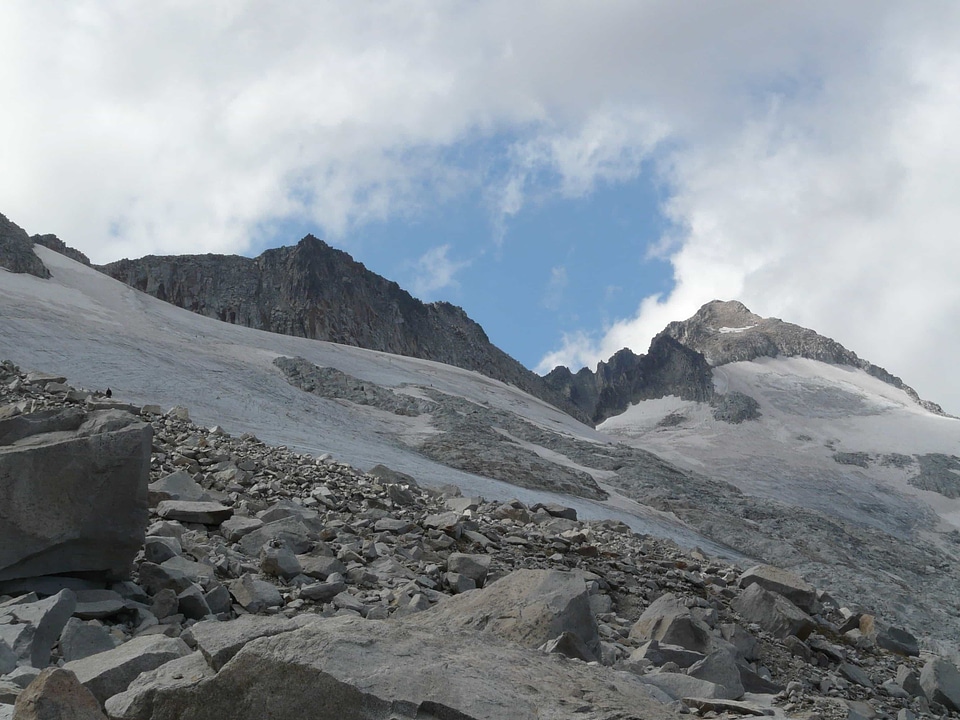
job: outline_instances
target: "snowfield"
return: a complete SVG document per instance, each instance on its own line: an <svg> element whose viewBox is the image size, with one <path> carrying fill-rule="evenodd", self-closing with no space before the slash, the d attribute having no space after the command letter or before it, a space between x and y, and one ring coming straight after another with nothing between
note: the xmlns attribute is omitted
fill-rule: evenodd
<svg viewBox="0 0 960 720"><path fill-rule="evenodd" d="M280 335L219 322L157 300L38 244L34 249L53 274L49 280L0 270L0 359L9 359L22 367L65 375L74 386L101 390L111 388L115 396L138 404L181 405L189 408L192 420L207 425L219 425L232 434L251 432L264 441L318 456L327 453L365 471L380 463L409 474L426 485L457 484L465 494L501 500L515 497L526 503L557 502L576 508L582 518L620 518L636 531L672 538L686 547L698 546L729 556L732 552L702 537L669 514L653 510L614 493L606 503L536 491L446 467L413 451L411 442L434 431L427 416L409 417L308 394L290 385L272 362L278 356L295 356L407 394L424 396L419 388L430 389L517 414L541 427L600 445L611 442L606 436L522 391L476 373L438 363L325 342ZM551 460L575 468L574 461L550 456Z"/></svg>
<svg viewBox="0 0 960 720"><path fill-rule="evenodd" d="M915 466L898 467L891 456L935 453L960 456L960 420L930 413L902 391L858 369L801 358L762 358L714 368L714 386L718 392L744 392L760 402L761 419L734 425L715 420L709 405L669 398L641 402L599 426L599 430L626 443L647 449L674 463L730 482L746 493L818 509L865 524L904 532L934 514L944 523L939 529L960 528L960 500L912 486L907 480L918 471ZM866 468L837 460L858 460L856 453L869 455Z"/></svg>

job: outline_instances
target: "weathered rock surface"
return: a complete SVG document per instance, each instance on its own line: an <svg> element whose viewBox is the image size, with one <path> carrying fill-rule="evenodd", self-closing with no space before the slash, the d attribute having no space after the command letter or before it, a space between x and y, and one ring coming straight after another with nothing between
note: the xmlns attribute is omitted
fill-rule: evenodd
<svg viewBox="0 0 960 720"><path fill-rule="evenodd" d="M628 674L605 674L601 669L545 655L488 636L480 642L473 635L429 633L411 623L393 623L352 618L335 618L316 622L292 632L256 640L246 645L216 676L185 688L157 689L150 713L114 717L162 720L177 718L188 720L215 716L227 720L298 717L309 707L311 717L322 720L379 720L384 717L471 720L513 718L517 720L611 717L617 713L653 719L675 717L673 711L655 700L641 680Z"/></svg>
<svg viewBox="0 0 960 720"><path fill-rule="evenodd" d="M588 595L583 578L576 573L536 570L518 570L479 591L465 594L448 599L425 615L410 621L420 626L443 632L470 630L492 634L527 647L537 647L565 632L569 632L579 638L595 656L599 654L599 639L596 620L590 608Z"/></svg>
<svg viewBox="0 0 960 720"><path fill-rule="evenodd" d="M732 607L748 621L757 623L766 630L781 639L793 635L804 641L814 628L815 624L811 617L781 595L765 590L758 584L752 584L732 602Z"/></svg>
<svg viewBox="0 0 960 720"><path fill-rule="evenodd" d="M13 717L17 720L107 720L96 697L80 683L76 675L68 670L54 667L42 671L17 699Z"/></svg>
<svg viewBox="0 0 960 720"><path fill-rule="evenodd" d="M108 411L91 413L74 432L61 431L28 436L0 448L0 581L64 573L96 573L110 577L127 576L135 554L142 545L147 516L147 489L152 431L151 427L126 414Z"/></svg>
<svg viewBox="0 0 960 720"><path fill-rule="evenodd" d="M112 650L67 663L62 667L74 673L81 683L90 690L101 704L108 698L125 690L140 673L157 668L171 660L188 655L190 651L182 640L155 635L134 638Z"/></svg>
<svg viewBox="0 0 960 720"><path fill-rule="evenodd" d="M739 587L746 588L753 584L757 584L764 589L777 593L791 601L795 605L805 612L814 612L817 600L815 588L798 576L783 569L767 565L755 565L744 572L739 581Z"/></svg>

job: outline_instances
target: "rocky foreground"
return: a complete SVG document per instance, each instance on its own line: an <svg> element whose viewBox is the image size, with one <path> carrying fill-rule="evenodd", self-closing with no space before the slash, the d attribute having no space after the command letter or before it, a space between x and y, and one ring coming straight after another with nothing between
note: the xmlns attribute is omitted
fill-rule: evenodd
<svg viewBox="0 0 960 720"><path fill-rule="evenodd" d="M192 424L184 408L135 407L68 386L65 379L31 373L0 365L0 718L501 718L664 718L693 713L711 717L749 715L834 718L942 716L960 713L960 674L950 662L921 652L915 638L888 619L860 613L855 598L833 598L785 571L763 565L745 569L632 532L619 522L580 522L570 508L462 498L455 487L435 490L382 466L364 474L330 457L315 458Z"/></svg>

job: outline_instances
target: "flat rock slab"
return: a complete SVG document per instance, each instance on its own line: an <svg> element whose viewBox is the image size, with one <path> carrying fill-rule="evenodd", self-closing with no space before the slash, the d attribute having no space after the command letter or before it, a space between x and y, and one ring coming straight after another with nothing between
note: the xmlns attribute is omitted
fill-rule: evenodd
<svg viewBox="0 0 960 720"><path fill-rule="evenodd" d="M292 631L303 625L302 621L278 617L242 616L234 620L226 622L212 620L199 622L189 630L210 667L217 671L249 642L255 639Z"/></svg>
<svg viewBox="0 0 960 720"><path fill-rule="evenodd" d="M755 583L769 591L777 593L785 597L798 607L808 613L814 611L816 604L816 588L798 576L783 569L774 566L761 564L751 567L742 574L739 580L740 588L746 588Z"/></svg>
<svg viewBox="0 0 960 720"><path fill-rule="evenodd" d="M234 509L215 502L172 500L166 500L159 503L157 507L157 514L163 519L189 523L194 523L212 526L217 526L230 518Z"/></svg>
<svg viewBox="0 0 960 720"><path fill-rule="evenodd" d="M126 601L117 593L110 590L81 590L76 592L76 607L74 611L74 616L83 620L100 619L110 617L120 612L126 608Z"/></svg>
<svg viewBox="0 0 960 720"><path fill-rule="evenodd" d="M67 663L62 667L73 672L84 686L89 689L101 704L108 698L127 689L128 685L142 672L155 669L169 661L190 654L190 649L182 640L156 635L150 635L135 638L112 650Z"/></svg>
<svg viewBox="0 0 960 720"><path fill-rule="evenodd" d="M653 699L654 691L630 673L617 673L517 646L494 637L454 633L438 634L403 623L340 617L318 620L296 631L250 641L217 675L187 687L155 689L152 703L139 705L139 711L120 714L111 702L111 716L120 720L197 720L214 717L224 720L260 720L264 718L309 717L313 720L381 720L387 717L464 720L557 720L561 718L623 716L660 720L678 717L670 707Z"/></svg>

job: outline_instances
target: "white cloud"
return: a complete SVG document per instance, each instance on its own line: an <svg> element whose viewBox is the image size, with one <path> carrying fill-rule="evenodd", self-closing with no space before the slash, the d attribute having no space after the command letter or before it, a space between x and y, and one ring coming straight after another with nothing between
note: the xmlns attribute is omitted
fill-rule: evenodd
<svg viewBox="0 0 960 720"><path fill-rule="evenodd" d="M934 3L928 25L911 28L909 20L888 12L882 27L863 49L875 55L866 66L828 63L818 71L819 82L813 92L773 97L736 128L705 136L670 155L661 166L673 192L665 210L676 226L665 244L677 286L668 296L646 298L633 316L590 338L566 338L559 350L545 357L540 369L566 360L591 365L626 345L640 352L669 320L685 318L710 299L742 299L753 311L811 326L901 376L928 397L960 413L960 387L949 379L960 344L955 328L960 299L956 270L960 263L956 230L960 225L960 138L952 129L960 124L960 48L955 41L960 26L955 7Z"/></svg>
<svg viewBox="0 0 960 720"><path fill-rule="evenodd" d="M545 196L578 197L656 167L673 228L657 245L673 264L676 286L670 294L645 299L633 314L596 335L572 334L553 359L592 363L626 344L641 352L655 331L714 297L739 297L756 311L795 320L831 335L960 412L960 391L949 358L960 355L954 319L960 311L958 220L960 87L960 5L944 0L910 4L879 1L772 3L738 0L723 3L613 2L390 0L381 3L158 0L148 4L114 0L10 0L0 5L0 158L0 210L31 232L56 232L99 262L151 252L239 252L253 247L263 227L282 219L311 220L333 237L365 222L417 211L440 197L475 191L488 198L499 240L513 215ZM473 164L451 149L476 141L495 147L499 156ZM444 252L437 254L435 279L421 288L442 288Z"/></svg>
<svg viewBox="0 0 960 720"><path fill-rule="evenodd" d="M568 273L566 267L562 266L554 266L550 272L550 277L548 281L541 300L542 304L546 309L554 311L558 310L563 300L564 295L569 283Z"/></svg>
<svg viewBox="0 0 960 720"><path fill-rule="evenodd" d="M444 244L430 249L419 258L415 265L415 276L413 280L412 293L423 300L432 300L440 290L458 286L454 275L470 265L470 261L454 261L449 258L450 244Z"/></svg>

